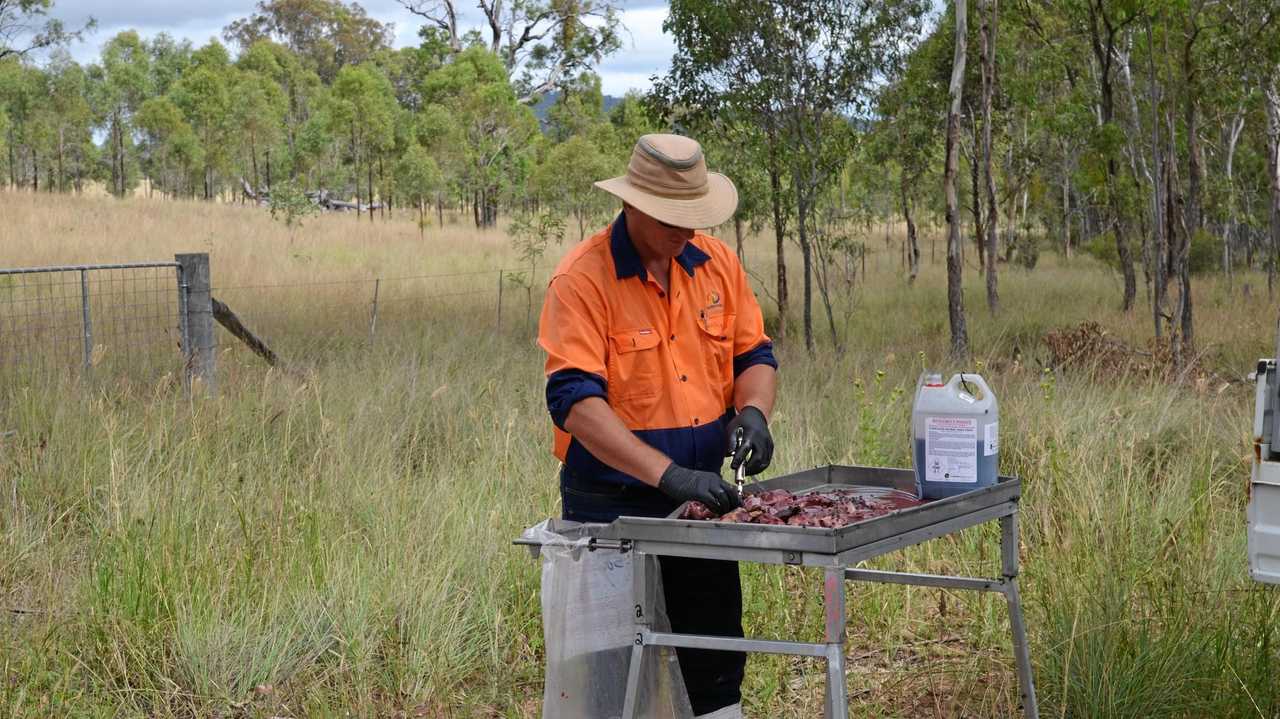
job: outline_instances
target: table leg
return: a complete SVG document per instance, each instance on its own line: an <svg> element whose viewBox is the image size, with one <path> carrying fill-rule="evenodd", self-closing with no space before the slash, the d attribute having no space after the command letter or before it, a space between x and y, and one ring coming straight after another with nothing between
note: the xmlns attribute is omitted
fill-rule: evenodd
<svg viewBox="0 0 1280 719"><path fill-rule="evenodd" d="M1017 580L1019 571L1018 560L1018 533L1017 514L1001 518L1002 571L1005 579L1005 594L1009 611L1012 643L1016 666L1024 715L1025 719L1037 719L1039 715L1025 626Z"/></svg>
<svg viewBox="0 0 1280 719"><path fill-rule="evenodd" d="M827 568L824 574L824 605L825 611L824 642L826 646L827 676L827 688L825 704L825 719L846 719L848 712L848 702L845 675L844 650L846 614L846 598L843 568Z"/></svg>
<svg viewBox="0 0 1280 719"><path fill-rule="evenodd" d="M651 627L654 604L652 600L649 571L654 560L649 555L635 551L632 556L634 615L635 636L628 673L628 677L621 719L635 719L641 679L641 670L645 651L644 637Z"/></svg>

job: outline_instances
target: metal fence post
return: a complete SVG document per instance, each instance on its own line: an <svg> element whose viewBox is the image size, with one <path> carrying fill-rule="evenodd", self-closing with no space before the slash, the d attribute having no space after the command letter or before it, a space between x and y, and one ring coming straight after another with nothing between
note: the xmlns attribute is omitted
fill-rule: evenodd
<svg viewBox="0 0 1280 719"><path fill-rule="evenodd" d="M496 330L500 330L501 324L503 290L504 271L501 268L498 273L497 313L495 327Z"/></svg>
<svg viewBox="0 0 1280 719"><path fill-rule="evenodd" d="M209 257L207 253L175 254L175 260L181 267L182 282L179 291L186 299L179 307L183 309L186 340L183 349L186 360L185 382L190 389L193 379L199 379L209 393L214 391L216 378L216 338L212 305Z"/></svg>
<svg viewBox="0 0 1280 719"><path fill-rule="evenodd" d="M86 270L81 269L80 274L82 297L83 356L83 364L86 371L90 370L92 366L93 341L88 282Z"/></svg>
<svg viewBox="0 0 1280 719"><path fill-rule="evenodd" d="M380 278L376 278L375 283L369 333L369 346L372 347L374 343L376 328L378 313L378 302L380 286Z"/></svg>

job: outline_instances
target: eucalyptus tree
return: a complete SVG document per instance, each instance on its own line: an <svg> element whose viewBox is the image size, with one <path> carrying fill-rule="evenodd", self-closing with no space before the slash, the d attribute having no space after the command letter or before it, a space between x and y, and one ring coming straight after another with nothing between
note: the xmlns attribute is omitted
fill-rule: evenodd
<svg viewBox="0 0 1280 719"><path fill-rule="evenodd" d="M610 146L611 127L601 124L595 133L581 133L552 146L534 173L534 183L539 197L545 198L554 209L574 217L579 231L579 240L585 238L587 223L605 213L614 203L609 196L593 187L595 181L620 174L625 167L623 157L602 149L601 145Z"/></svg>
<svg viewBox="0 0 1280 719"><path fill-rule="evenodd" d="M977 6L980 20L981 94L981 109L983 130L981 148L986 206L985 238L978 237L977 241L985 244L985 257L986 292L989 310L993 315L997 313L999 304L998 290L997 211L996 189L992 167L992 107L996 86L996 50L999 0L978 0ZM975 191L974 203L976 208L982 205ZM975 160L979 150L975 146Z"/></svg>
<svg viewBox="0 0 1280 719"><path fill-rule="evenodd" d="M917 41L929 3L907 0L851 5L838 0L809 0L798 2L675 0L664 28L675 40L676 50L663 90L675 105L722 107L764 127L766 144L788 174L795 204L796 237L804 265L803 316L806 347L813 351L812 309L813 245L817 228L817 201L837 177L856 137L850 120L869 114L877 83L887 68ZM827 314L836 344L834 318ZM776 172L770 183L776 186Z"/></svg>
<svg viewBox="0 0 1280 719"><path fill-rule="evenodd" d="M282 129L283 153L288 175L294 178L307 159L297 148L299 134L310 119L313 111L313 103L324 87L319 75L305 66L297 54L285 46L263 39L255 42L242 52L236 64L242 70L256 72L269 78L280 87L285 99L285 110ZM271 160L269 154L266 159L267 169L270 176Z"/></svg>
<svg viewBox="0 0 1280 719"><path fill-rule="evenodd" d="M460 140L456 148L460 185L471 201L477 227L490 227L496 223L499 197L510 171L523 161L523 156L538 132L538 123L531 110L519 102L502 61L485 47L471 46L455 56L452 61L424 78L421 89L425 105L433 115L448 114Z"/></svg>
<svg viewBox="0 0 1280 719"><path fill-rule="evenodd" d="M940 26L903 61L891 67L879 95L876 121L867 137L869 157L876 165L897 165L896 189L897 203L906 231L904 252L909 286L913 284L919 273L920 252L917 229L918 221L917 207L922 189L929 184L924 180L934 168L945 126L947 81L950 72L952 35L948 28Z"/></svg>
<svg viewBox="0 0 1280 719"><path fill-rule="evenodd" d="M94 107L98 124L106 133L106 142L111 163L109 174L111 182L111 193L121 197L137 179L129 163L128 150L132 145L134 127L133 115L147 98L154 93L150 65L151 57L144 42L136 31L129 30L117 34L104 45L99 63L89 69L91 103Z"/></svg>
<svg viewBox="0 0 1280 719"><path fill-rule="evenodd" d="M284 121L288 108L287 100L280 86L265 74L252 70L240 70L233 75L231 92L236 99L232 109L230 120L238 130L240 148L248 157L248 169L252 178L251 185L256 190L262 188L269 190L272 184L270 158L270 149L282 138ZM260 153L264 160L262 168L266 173L260 175L259 160Z"/></svg>
<svg viewBox="0 0 1280 719"><path fill-rule="evenodd" d="M522 104L533 104L548 92L568 86L584 72L592 70L601 60L621 48L619 5L616 0L475 0L475 6L484 18L487 49L502 62ZM459 26L460 4L457 0L397 0L403 7L426 22L453 54L461 53L468 44L465 29Z"/></svg>
<svg viewBox="0 0 1280 719"><path fill-rule="evenodd" d="M425 209L428 203L434 203L445 184L440 168L434 157L420 144L414 141L399 158L394 169L396 189L403 198L418 210L418 223L420 234L425 235L426 222L425 217Z"/></svg>
<svg viewBox="0 0 1280 719"><path fill-rule="evenodd" d="M347 150L351 159L358 198L362 164L365 172L370 219L373 220L374 184L373 178L375 163L381 168L381 159L394 143L397 106L393 89L388 79L373 64L343 67L332 86L328 105L330 129L334 137L345 136L349 144Z"/></svg>
<svg viewBox="0 0 1280 719"><path fill-rule="evenodd" d="M959 128L967 50L967 13L966 0L955 0L953 11L955 25L954 44L954 57L948 95L949 99L946 124L946 142L944 180L944 191L946 202L946 217L948 226L947 265L948 310L951 333L951 354L954 359L965 360L969 357L969 344L963 297L961 245L959 207L956 182L959 142Z"/></svg>
<svg viewBox="0 0 1280 719"><path fill-rule="evenodd" d="M10 58L21 58L35 52L58 47L82 38L84 33L92 30L97 25L93 18L89 18L83 28L68 30L61 20L48 17L53 5L53 0L0 0L0 61Z"/></svg>
<svg viewBox="0 0 1280 719"><path fill-rule="evenodd" d="M32 173L28 169L31 165L33 125L38 121L38 108L44 84L43 74L37 69L14 60L0 62L0 107L4 116L9 184L15 187L24 187L32 182Z"/></svg>
<svg viewBox="0 0 1280 719"><path fill-rule="evenodd" d="M193 186L191 179L203 165L203 150L193 129L184 116L182 111L166 94L147 99L139 108L136 118L137 127L144 133L145 167L154 185L157 180L160 188L171 196L186 194Z"/></svg>
<svg viewBox="0 0 1280 719"><path fill-rule="evenodd" d="M229 171L234 147L232 120L235 100L233 94L230 58L225 48L214 39L193 54L192 65L175 85L171 94L200 141L202 159L202 197L207 200L215 199L220 190L220 177Z"/></svg>
<svg viewBox="0 0 1280 719"><path fill-rule="evenodd" d="M77 63L62 49L53 53L46 71L48 79L48 104L53 130L53 159L56 163L57 177L56 188L65 192L70 187L80 191L92 142L93 113L87 98L88 90L88 79L83 67ZM50 183L51 190L55 183Z"/></svg>
<svg viewBox="0 0 1280 719"><path fill-rule="evenodd" d="M372 59L375 53L389 47L393 34L393 27L370 17L358 2L345 3L340 0L259 0L254 13L231 23L223 31L224 39L246 50L263 39L277 42L291 49L305 65L327 83L334 82L342 68L361 64Z"/></svg>

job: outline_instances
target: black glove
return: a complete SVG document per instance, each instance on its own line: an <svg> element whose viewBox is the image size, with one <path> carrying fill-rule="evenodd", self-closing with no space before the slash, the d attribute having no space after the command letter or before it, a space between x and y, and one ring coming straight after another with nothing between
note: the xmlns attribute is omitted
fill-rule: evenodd
<svg viewBox="0 0 1280 719"><path fill-rule="evenodd" d="M721 514L728 512L741 506L741 499L735 487L723 481L717 473L695 470L679 466L673 462L662 474L658 487L662 492L679 501L697 500L701 502L714 511Z"/></svg>
<svg viewBox="0 0 1280 719"><path fill-rule="evenodd" d="M728 454L732 454L731 468L735 470L750 456L746 464L745 471L747 475L755 475L765 470L771 462L774 446L773 440L769 431L766 418L758 408L748 405L741 410L728 425ZM737 429L742 429L742 445L735 448Z"/></svg>

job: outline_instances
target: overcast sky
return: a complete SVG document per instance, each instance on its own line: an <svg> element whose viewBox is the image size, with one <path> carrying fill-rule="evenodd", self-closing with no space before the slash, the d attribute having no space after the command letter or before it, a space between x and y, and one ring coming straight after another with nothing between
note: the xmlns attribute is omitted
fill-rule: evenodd
<svg viewBox="0 0 1280 719"><path fill-rule="evenodd" d="M164 31L175 37L188 39L197 47L220 35L222 28L234 20L252 14L256 0L204 0L198 4L171 0L55 0L51 15L62 20L71 28L80 27L91 16L99 23L95 32L69 49L80 63L95 61L104 42L122 29L135 29L147 38ZM667 14L667 3L653 0L623 0L622 21L626 29L622 49L604 62L599 69L605 94L621 96L629 89L648 89L651 76L666 72L673 50L671 39L662 32L661 26ZM418 44L417 32L422 23L394 0L366 0L360 3L373 18L394 24L396 48ZM479 28L482 18L473 3L463 0L457 4L462 12L460 24Z"/></svg>

